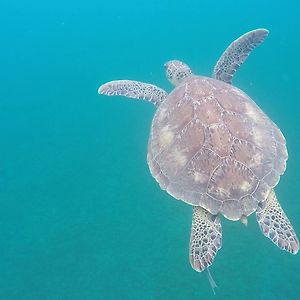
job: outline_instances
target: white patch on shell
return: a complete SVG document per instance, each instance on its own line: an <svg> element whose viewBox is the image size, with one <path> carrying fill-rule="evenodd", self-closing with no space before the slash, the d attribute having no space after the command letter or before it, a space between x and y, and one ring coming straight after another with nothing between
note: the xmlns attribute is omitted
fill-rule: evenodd
<svg viewBox="0 0 300 300"><path fill-rule="evenodd" d="M243 181L241 184L240 188L244 191L247 192L250 190L251 186L249 182L247 181Z"/></svg>
<svg viewBox="0 0 300 300"><path fill-rule="evenodd" d="M169 146L172 142L174 138L174 134L172 130L170 129L168 125L163 128L162 129L159 137L160 145L163 148L165 148Z"/></svg>
<svg viewBox="0 0 300 300"><path fill-rule="evenodd" d="M259 123L257 124L263 123L263 119L259 113L258 110L253 107L254 106L247 102L245 102L246 114L248 117L256 123Z"/></svg>
<svg viewBox="0 0 300 300"><path fill-rule="evenodd" d="M256 153L251 159L249 166L250 168L253 167L260 165L262 162L262 158L263 158L261 154L260 153Z"/></svg>
<svg viewBox="0 0 300 300"><path fill-rule="evenodd" d="M263 134L261 130L256 130L258 131L255 131L253 138L255 143L259 146L262 147L264 144L266 140L266 138Z"/></svg>
<svg viewBox="0 0 300 300"><path fill-rule="evenodd" d="M172 161L173 161L178 164L178 165L182 167L183 166L185 165L187 161L187 157L182 153L185 151L179 151L178 149L174 149L176 150L171 154Z"/></svg>
<svg viewBox="0 0 300 300"><path fill-rule="evenodd" d="M219 186L220 187L216 187L215 190L215 192L219 194L219 195L223 195L224 196L227 198L231 197L230 196L230 194L227 189L225 189Z"/></svg>
<svg viewBox="0 0 300 300"><path fill-rule="evenodd" d="M200 173L201 172L195 171L193 175L194 175L194 181L198 183L198 182L202 184L207 182L207 176Z"/></svg>

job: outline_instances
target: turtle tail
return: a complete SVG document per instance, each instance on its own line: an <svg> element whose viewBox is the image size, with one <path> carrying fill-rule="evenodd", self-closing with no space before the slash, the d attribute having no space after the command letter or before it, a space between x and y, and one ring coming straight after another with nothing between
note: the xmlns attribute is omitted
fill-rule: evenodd
<svg viewBox="0 0 300 300"><path fill-rule="evenodd" d="M215 293L216 295L215 289L217 286L217 285L214 280L210 272L209 268L206 268L208 280L212 289L212 290L215 296Z"/></svg>

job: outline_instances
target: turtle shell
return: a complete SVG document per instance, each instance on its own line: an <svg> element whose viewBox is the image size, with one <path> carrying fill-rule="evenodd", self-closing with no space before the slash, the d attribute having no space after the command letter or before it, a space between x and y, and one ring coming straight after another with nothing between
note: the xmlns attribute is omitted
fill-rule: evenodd
<svg viewBox="0 0 300 300"><path fill-rule="evenodd" d="M278 128L246 94L236 87L215 79L198 76L194 76L173 90L158 108L153 119L148 146L148 152L147 159L151 173L163 189L175 198L195 206L201 206L214 214L221 213L230 220L238 220L243 215L248 216L257 209L258 203L264 201L270 189L278 183L280 176L285 171L286 161L288 156L284 137Z"/></svg>

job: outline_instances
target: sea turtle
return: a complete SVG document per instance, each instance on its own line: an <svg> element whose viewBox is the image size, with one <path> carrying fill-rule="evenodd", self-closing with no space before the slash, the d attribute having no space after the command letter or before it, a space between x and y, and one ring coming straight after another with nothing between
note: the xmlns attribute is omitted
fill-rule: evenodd
<svg viewBox="0 0 300 300"><path fill-rule="evenodd" d="M294 254L298 253L299 243L291 224L278 202L274 189L285 170L288 156L285 138L277 126L256 104L252 99L241 90L231 84L233 75L254 48L260 44L268 34L267 29L257 29L244 34L229 45L215 65L212 78L194 75L189 66L177 60L170 61L164 64L167 78L175 87L170 94L157 86L136 81L125 80L111 81L100 86L98 92L109 96L117 95L146 100L154 104L157 108L152 122L148 147L147 161L152 175L163 189L176 199L181 200L193 206L193 211L189 250L190 263L195 270L201 272L211 265L217 252L221 248L222 238L220 215L232 221L240 220L246 224L247 217L254 212L262 233L280 248Z"/></svg>

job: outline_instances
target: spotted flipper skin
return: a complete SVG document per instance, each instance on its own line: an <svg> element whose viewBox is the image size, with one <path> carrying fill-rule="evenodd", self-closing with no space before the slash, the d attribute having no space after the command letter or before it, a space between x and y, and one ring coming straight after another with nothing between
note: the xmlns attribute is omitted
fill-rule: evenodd
<svg viewBox="0 0 300 300"><path fill-rule="evenodd" d="M299 242L290 222L277 200L274 190L271 190L266 200L262 203L260 203L256 213L257 220L261 229L262 233L281 249L289 252L293 254L297 253L299 249Z"/></svg>
<svg viewBox="0 0 300 300"><path fill-rule="evenodd" d="M190 242L189 254L190 260L191 265L196 271L201 272L211 265L217 252L221 248L222 240L222 232L220 220L219 216L213 215L206 210L198 206L193 207L193 214L191 231Z"/></svg>
<svg viewBox="0 0 300 300"><path fill-rule="evenodd" d="M117 80L115 81L111 81L100 86L98 90L98 94L104 94L110 96L118 95L136 99L146 100L152 103L157 106L164 101L168 94L162 89L154 85L141 82L137 81L125 80Z"/></svg>
<svg viewBox="0 0 300 300"><path fill-rule="evenodd" d="M230 84L232 83L232 78L237 70L243 63L249 55L254 48L261 44L268 34L268 30L264 29L257 29L246 33L231 43L223 53L218 61L215 66L212 77Z"/></svg>

